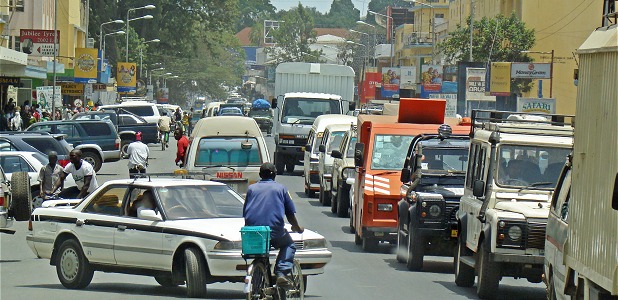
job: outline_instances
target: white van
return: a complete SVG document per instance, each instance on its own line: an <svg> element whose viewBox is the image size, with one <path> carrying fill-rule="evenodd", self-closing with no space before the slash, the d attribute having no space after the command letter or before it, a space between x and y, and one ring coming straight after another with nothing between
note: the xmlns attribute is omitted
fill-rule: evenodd
<svg viewBox="0 0 618 300"><path fill-rule="evenodd" d="M339 149L345 133L351 129L354 129L357 122L355 117L353 117L353 121L348 124L331 124L326 126L324 132L322 140L318 147L319 152L318 157L319 191L319 197L320 201L324 206L331 204L331 195L333 167L334 158L331 155L332 150ZM332 210L337 206L331 206Z"/></svg>
<svg viewBox="0 0 618 300"><path fill-rule="evenodd" d="M221 103L222 104L226 102L211 102L207 105L206 110L205 117L211 117L218 116L219 111Z"/></svg>
<svg viewBox="0 0 618 300"><path fill-rule="evenodd" d="M318 116L314 121L308 135L308 142L304 150L304 182L305 192L308 196L313 197L316 191L319 191L320 183L318 168L318 156L319 152L318 145L320 145L322 140L324 131L326 126L332 124L346 124L349 126L351 123L356 122L356 117L339 114L327 114Z"/></svg>
<svg viewBox="0 0 618 300"><path fill-rule="evenodd" d="M269 153L261 131L255 120L251 118L238 116L220 116L218 117L200 119L196 124L192 139L186 157L185 168L190 175L204 175L205 179L217 181L225 183L241 194L245 195L249 185L260 180L259 170L262 163L270 161Z"/></svg>
<svg viewBox="0 0 618 300"><path fill-rule="evenodd" d="M99 107L100 109L105 110L115 110L122 109L139 116L145 119L149 123L157 124L160 117L160 113L157 104L148 102L140 101L127 101L119 104L105 105Z"/></svg>

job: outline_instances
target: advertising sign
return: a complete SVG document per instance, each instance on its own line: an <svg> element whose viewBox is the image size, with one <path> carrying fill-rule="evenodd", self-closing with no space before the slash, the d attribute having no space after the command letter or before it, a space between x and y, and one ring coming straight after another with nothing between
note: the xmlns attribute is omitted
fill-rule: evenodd
<svg viewBox="0 0 618 300"><path fill-rule="evenodd" d="M56 55L59 55L58 50L60 42L60 30L57 31L57 44L54 43L54 30L46 30L24 29L20 29L20 44L22 48L23 52L35 56L54 56L54 49Z"/></svg>
<svg viewBox="0 0 618 300"><path fill-rule="evenodd" d="M62 83L61 86L62 94L66 95L75 96L80 96L84 95L84 84L80 83Z"/></svg>
<svg viewBox="0 0 618 300"><path fill-rule="evenodd" d="M511 68L511 78L519 78L542 79L550 79L551 71L551 63L527 63L512 63Z"/></svg>
<svg viewBox="0 0 618 300"><path fill-rule="evenodd" d="M490 79L490 95L495 96L510 96L510 79L511 71L510 73L511 66L511 62L491 62Z"/></svg>
<svg viewBox="0 0 618 300"><path fill-rule="evenodd" d="M555 114L556 112L556 99L550 98L517 98L517 111L520 112L536 113Z"/></svg>
<svg viewBox="0 0 618 300"><path fill-rule="evenodd" d="M452 118L456 117L457 113L457 94L455 93L445 93L441 94L430 94L428 95L428 99L446 99L445 117L452 117Z"/></svg>
<svg viewBox="0 0 618 300"><path fill-rule="evenodd" d="M45 109L50 110L52 106L57 107L62 105L61 99L61 86L55 86L55 102L54 99L54 91L53 86L42 86L36 88L37 97L37 101L40 106Z"/></svg>
<svg viewBox="0 0 618 300"><path fill-rule="evenodd" d="M486 96L485 93L486 88L485 85L486 81L485 80L486 73L487 73L485 68L466 68L466 94L465 101L496 101L495 96Z"/></svg>
<svg viewBox="0 0 618 300"><path fill-rule="evenodd" d="M157 103L162 104L167 104L169 100L169 89L167 88L159 88L157 91Z"/></svg>
<svg viewBox="0 0 618 300"><path fill-rule="evenodd" d="M136 92L136 63L121 62L117 62L117 76L116 78L118 87L117 88L118 92L127 93Z"/></svg>
<svg viewBox="0 0 618 300"><path fill-rule="evenodd" d="M421 96L425 99L429 93L440 93L442 88L442 67L439 65L431 65L427 64L422 66L421 81Z"/></svg>
<svg viewBox="0 0 618 300"><path fill-rule="evenodd" d="M80 82L87 83L91 80L95 80L96 83L97 75L97 67L98 53L97 49L91 48L75 48L75 67L74 72L75 82Z"/></svg>
<svg viewBox="0 0 618 300"><path fill-rule="evenodd" d="M381 79L382 74L375 72L368 72L364 74L366 78L364 84L364 98L362 103L366 103L371 100L374 100L376 97L376 86L379 86L381 82L382 78Z"/></svg>
<svg viewBox="0 0 618 300"><path fill-rule="evenodd" d="M417 82L416 73L416 66L403 66L401 67L400 68L400 88L403 89L415 89L416 87Z"/></svg>

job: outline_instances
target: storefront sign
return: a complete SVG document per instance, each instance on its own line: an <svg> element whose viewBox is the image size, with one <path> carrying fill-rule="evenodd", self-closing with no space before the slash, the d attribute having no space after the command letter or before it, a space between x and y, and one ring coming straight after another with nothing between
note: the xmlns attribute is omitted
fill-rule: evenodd
<svg viewBox="0 0 618 300"><path fill-rule="evenodd" d="M551 63L512 63L511 68L511 78L519 78L542 79L547 79L551 78Z"/></svg>
<svg viewBox="0 0 618 300"><path fill-rule="evenodd" d="M453 118L456 117L457 113L457 94L455 93L450 93L446 94L430 94L428 95L428 99L445 99L446 101L445 113L445 117L449 117Z"/></svg>
<svg viewBox="0 0 618 300"><path fill-rule="evenodd" d="M517 111L520 112L534 113L555 114L556 112L556 99L550 98L517 98Z"/></svg>
<svg viewBox="0 0 618 300"><path fill-rule="evenodd" d="M81 82L86 83L93 79L96 83L97 73L97 67L98 53L97 49L91 48L75 48L75 70L74 72L75 82Z"/></svg>
<svg viewBox="0 0 618 300"><path fill-rule="evenodd" d="M8 85L16 86L16 87L20 85L20 78L18 77L6 77L0 76L0 86L10 86Z"/></svg>
<svg viewBox="0 0 618 300"><path fill-rule="evenodd" d="M84 84L80 83L63 83L61 84L62 90L62 94L72 96L83 96L84 94Z"/></svg>
<svg viewBox="0 0 618 300"><path fill-rule="evenodd" d="M46 30L24 29L20 29L20 44L23 52L34 56L54 56L54 49L57 56L60 42L60 33L59 29L54 35L54 30ZM56 35L57 37L57 43L53 42Z"/></svg>

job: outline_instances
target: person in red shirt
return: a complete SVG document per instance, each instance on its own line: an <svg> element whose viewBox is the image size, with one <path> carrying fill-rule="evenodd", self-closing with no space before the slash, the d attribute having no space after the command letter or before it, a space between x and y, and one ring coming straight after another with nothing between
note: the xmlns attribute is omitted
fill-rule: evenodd
<svg viewBox="0 0 618 300"><path fill-rule="evenodd" d="M177 141L177 155L175 161L175 162L178 166L179 162L181 167L184 165L186 152L188 148L189 144L189 142L186 136L184 135L182 130L177 129L174 133L174 136Z"/></svg>

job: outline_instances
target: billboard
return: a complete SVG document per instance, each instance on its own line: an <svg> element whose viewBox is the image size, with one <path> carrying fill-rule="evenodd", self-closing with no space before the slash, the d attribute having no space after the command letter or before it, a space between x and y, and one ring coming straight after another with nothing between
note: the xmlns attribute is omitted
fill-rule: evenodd
<svg viewBox="0 0 618 300"><path fill-rule="evenodd" d="M363 99L361 99L361 103L366 103L371 100L374 100L376 97L376 86L380 86L379 85L382 79L380 73L374 72L367 72L366 74L365 72L364 92Z"/></svg>
<svg viewBox="0 0 618 300"><path fill-rule="evenodd" d="M421 74L421 79L422 93L440 93L442 86L442 67L439 65L434 65L426 64L422 65Z"/></svg>
<svg viewBox="0 0 618 300"><path fill-rule="evenodd" d="M62 106L61 86L57 85L55 88L55 99L54 97L54 86L44 86L36 87L37 101L41 108L44 108L50 111L52 106L57 107Z"/></svg>
<svg viewBox="0 0 618 300"><path fill-rule="evenodd" d="M75 58L74 81L77 82L86 83L90 82L92 83L96 82L97 74L98 50L94 48L75 48Z"/></svg>
<svg viewBox="0 0 618 300"><path fill-rule="evenodd" d="M511 66L511 62L492 62L490 72L490 95L495 96L510 96Z"/></svg>
<svg viewBox="0 0 618 300"><path fill-rule="evenodd" d="M401 67L400 68L400 88L403 89L415 89L416 87L417 82L416 73L416 66L403 66Z"/></svg>
<svg viewBox="0 0 618 300"><path fill-rule="evenodd" d="M453 118L456 117L457 113L457 94L455 93L439 93L435 94L430 94L428 95L428 99L445 99L446 101L445 113L445 117L449 117Z"/></svg>
<svg viewBox="0 0 618 300"><path fill-rule="evenodd" d="M485 68L466 68L466 94L465 101L496 101L495 96L486 96L485 93L486 88L485 85L485 77L487 72Z"/></svg>
<svg viewBox="0 0 618 300"><path fill-rule="evenodd" d="M20 44L22 48L22 52L35 56L54 56L55 51L55 55L59 55L60 31L58 30L56 31L57 39L57 43L54 43L54 30L23 29L20 29Z"/></svg>
<svg viewBox="0 0 618 300"><path fill-rule="evenodd" d="M169 100L169 89L167 88L159 88L157 91L157 96L156 94L157 99L157 103L162 104L167 104Z"/></svg>
<svg viewBox="0 0 618 300"><path fill-rule="evenodd" d="M400 75L400 67L392 67L388 68L382 68L382 92L381 94L382 98L392 98L395 94L399 95Z"/></svg>
<svg viewBox="0 0 618 300"><path fill-rule="evenodd" d="M127 93L136 92L136 63L121 62L117 62L117 75L116 79L118 88L117 87L118 92Z"/></svg>
<svg viewBox="0 0 618 300"><path fill-rule="evenodd" d="M511 63L511 78L518 78L541 79L551 79L551 63Z"/></svg>

